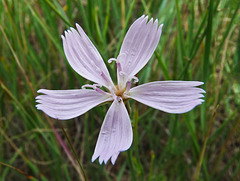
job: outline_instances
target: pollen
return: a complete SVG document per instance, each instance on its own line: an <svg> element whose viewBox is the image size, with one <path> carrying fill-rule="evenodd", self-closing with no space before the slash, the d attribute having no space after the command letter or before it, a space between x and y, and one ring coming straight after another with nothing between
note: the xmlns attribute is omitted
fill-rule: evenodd
<svg viewBox="0 0 240 181"><path fill-rule="evenodd" d="M120 90L118 86L116 86L117 90L116 89L115 95L120 97L124 98L123 95L126 89L124 89Z"/></svg>

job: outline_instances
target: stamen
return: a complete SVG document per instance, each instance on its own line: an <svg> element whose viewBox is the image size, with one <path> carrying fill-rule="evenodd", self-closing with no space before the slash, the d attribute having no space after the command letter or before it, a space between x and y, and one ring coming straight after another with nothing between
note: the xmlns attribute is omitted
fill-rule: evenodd
<svg viewBox="0 0 240 181"><path fill-rule="evenodd" d="M92 84L94 85L86 84L81 87L82 89L91 88L95 90L96 90L97 87L102 87L102 85L98 84Z"/></svg>
<svg viewBox="0 0 240 181"><path fill-rule="evenodd" d="M124 89L126 85L126 81L127 75L125 72L121 71L119 72L118 70L118 85L120 90Z"/></svg>
<svg viewBox="0 0 240 181"><path fill-rule="evenodd" d="M110 58L108 61L108 63L112 63L114 61L118 62L117 61L117 59L115 58Z"/></svg>
<svg viewBox="0 0 240 181"><path fill-rule="evenodd" d="M98 72L100 76L107 82L109 82L108 78L106 76L103 72L99 67L95 66L95 68L97 72L97 74Z"/></svg>
<svg viewBox="0 0 240 181"><path fill-rule="evenodd" d="M102 87L102 85L98 84L92 84L94 85L86 84L81 87L82 89L91 88L102 94L110 94L106 92L99 88L100 87Z"/></svg>
<svg viewBox="0 0 240 181"><path fill-rule="evenodd" d="M116 62L117 66L119 72L123 70L122 69L119 59L114 58L110 58L108 61L108 63L112 63L114 60ZM119 56L118 55L118 57L119 57Z"/></svg>
<svg viewBox="0 0 240 181"><path fill-rule="evenodd" d="M115 93L112 87L110 85L108 88L114 99L116 97Z"/></svg>
<svg viewBox="0 0 240 181"><path fill-rule="evenodd" d="M99 88L97 86L95 90L100 93L103 94L108 94L106 92Z"/></svg>
<svg viewBox="0 0 240 181"><path fill-rule="evenodd" d="M98 67L91 59L90 64L96 71L106 82L111 84L111 81L109 79L99 67Z"/></svg>
<svg viewBox="0 0 240 181"><path fill-rule="evenodd" d="M112 95L113 99L118 101L119 102L123 101L122 100L122 98L121 97L116 95L112 87L110 87L108 88Z"/></svg>
<svg viewBox="0 0 240 181"><path fill-rule="evenodd" d="M120 62L115 63L117 64L117 70L120 72L122 72L122 68Z"/></svg>
<svg viewBox="0 0 240 181"><path fill-rule="evenodd" d="M127 81L127 85L126 92L128 92L130 90L131 86L131 81Z"/></svg>
<svg viewBox="0 0 240 181"><path fill-rule="evenodd" d="M135 83L139 82L139 79L135 76L134 76L130 79L133 79L134 84Z"/></svg>

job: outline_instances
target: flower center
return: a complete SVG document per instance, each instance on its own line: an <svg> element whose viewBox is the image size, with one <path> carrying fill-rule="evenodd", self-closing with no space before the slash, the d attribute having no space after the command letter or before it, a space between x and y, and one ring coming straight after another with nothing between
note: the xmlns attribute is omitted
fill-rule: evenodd
<svg viewBox="0 0 240 181"><path fill-rule="evenodd" d="M115 95L121 97L122 97L123 100L124 98L124 96L123 95L126 89L119 89L118 84L116 87L117 90L115 91Z"/></svg>

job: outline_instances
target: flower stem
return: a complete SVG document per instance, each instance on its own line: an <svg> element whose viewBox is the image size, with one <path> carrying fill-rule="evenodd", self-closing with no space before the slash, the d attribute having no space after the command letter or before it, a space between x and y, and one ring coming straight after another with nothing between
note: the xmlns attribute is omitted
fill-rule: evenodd
<svg viewBox="0 0 240 181"><path fill-rule="evenodd" d="M132 157L132 152L130 148L127 152L128 156L128 160L131 173L132 177L132 179L133 181L137 181L136 174L135 176L135 171L133 166Z"/></svg>
<svg viewBox="0 0 240 181"><path fill-rule="evenodd" d="M134 148L136 157L136 161L138 169L139 172L140 170L140 174L143 179L144 177L144 172L143 167L140 160L139 156L138 143L138 111L136 107L135 106L134 113L134 123L133 127L134 141Z"/></svg>

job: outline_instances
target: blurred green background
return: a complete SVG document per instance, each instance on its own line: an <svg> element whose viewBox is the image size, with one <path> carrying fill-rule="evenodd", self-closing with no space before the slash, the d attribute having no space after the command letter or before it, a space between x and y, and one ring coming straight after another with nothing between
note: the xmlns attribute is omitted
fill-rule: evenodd
<svg viewBox="0 0 240 181"><path fill-rule="evenodd" d="M84 173L89 180L149 180L165 181L172 180L214 180L218 181L240 180L240 45L240 0L151 0L45 0L0 0L0 181L25 180L57 181L84 180ZM120 154L114 166L109 163L105 165L99 165L98 161L92 163L91 159L103 119L110 104L97 107L77 118L66 121L59 121L46 117L43 112L36 110L35 104L36 91L41 88L54 89L69 89L78 88L89 82L78 75L69 65L65 57L60 36L68 27L75 27L75 23L80 24L99 51L106 63L114 80L116 68L114 63L108 64L107 59L117 56L123 39L131 23L143 14L158 18L159 22L164 24L161 40L151 60L138 75L140 83L159 80L197 80L205 82L202 88L206 90L205 102L188 113L181 115L173 115L156 110L130 100L131 110L130 116L134 132L134 142L129 150ZM72 155L74 150L83 168L82 171Z"/></svg>

